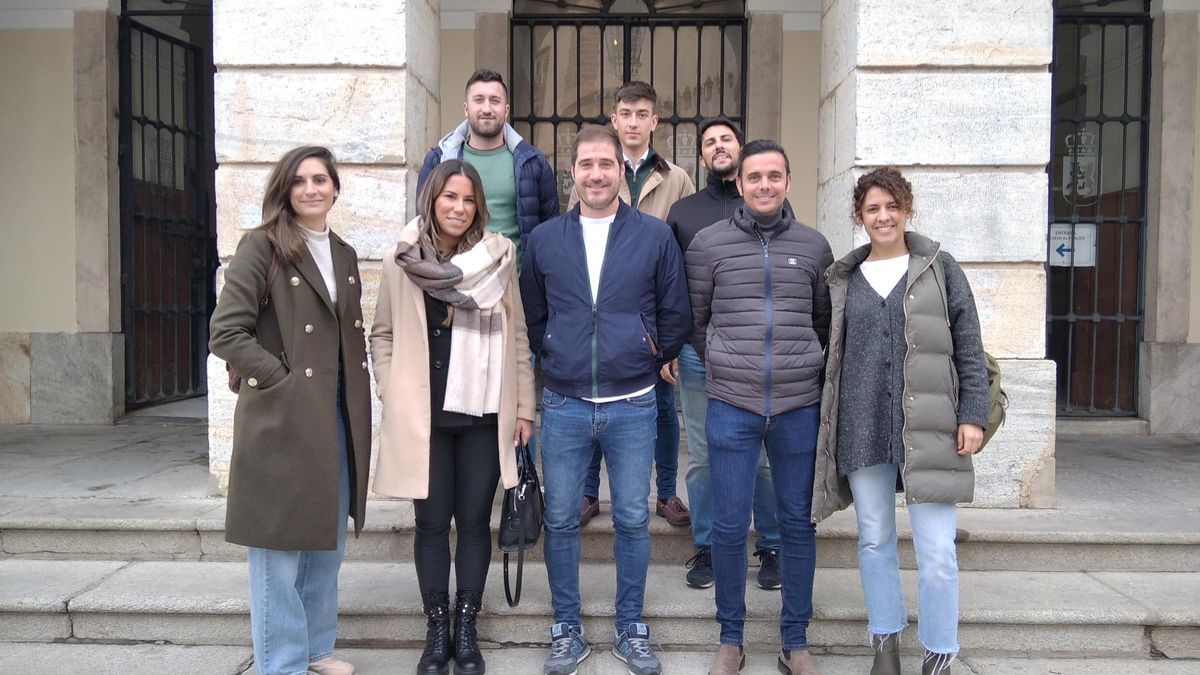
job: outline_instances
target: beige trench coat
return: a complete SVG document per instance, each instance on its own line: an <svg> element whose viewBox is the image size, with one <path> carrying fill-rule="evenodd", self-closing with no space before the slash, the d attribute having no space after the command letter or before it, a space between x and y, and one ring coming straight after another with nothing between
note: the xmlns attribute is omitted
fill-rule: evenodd
<svg viewBox="0 0 1200 675"><path fill-rule="evenodd" d="M370 347L378 393L383 405L379 456L373 488L379 494L410 499L426 499L429 494L429 462L431 423L428 340L423 293L398 266L393 255L389 254L383 262L375 318L370 335ZM515 270L501 302L505 310L504 353L500 408L498 415L498 446L502 483L505 488L514 487L517 481L516 453L513 441L516 419L534 419L533 376L525 321Z"/></svg>

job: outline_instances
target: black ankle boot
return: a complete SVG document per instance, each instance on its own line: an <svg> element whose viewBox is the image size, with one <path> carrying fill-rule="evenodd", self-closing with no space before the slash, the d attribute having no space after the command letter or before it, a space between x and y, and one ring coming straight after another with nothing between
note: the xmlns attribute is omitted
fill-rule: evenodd
<svg viewBox="0 0 1200 675"><path fill-rule="evenodd" d="M422 595L427 623L426 644L417 668L418 675L448 675L452 650L450 632L449 603L448 592L437 592Z"/></svg>
<svg viewBox="0 0 1200 675"><path fill-rule="evenodd" d="M458 590L456 596L456 611L454 625L454 645L455 675L483 675L485 671L485 664L477 642L476 620L480 607L482 593L480 591Z"/></svg>

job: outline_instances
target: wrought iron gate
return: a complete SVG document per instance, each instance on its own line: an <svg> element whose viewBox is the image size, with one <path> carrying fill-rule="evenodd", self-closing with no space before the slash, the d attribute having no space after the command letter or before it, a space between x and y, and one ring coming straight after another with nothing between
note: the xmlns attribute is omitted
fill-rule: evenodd
<svg viewBox="0 0 1200 675"><path fill-rule="evenodd" d="M1141 0L1117 2L1056 0L1053 73L1052 159L1048 173L1050 185L1048 255L1047 356L1057 362L1058 380L1057 410L1060 415L1136 415L1137 407L1138 352L1143 332L1143 263L1145 255L1147 168L1149 138L1151 39L1150 2Z"/></svg>
<svg viewBox="0 0 1200 675"><path fill-rule="evenodd" d="M561 202L565 207L571 188L570 146L577 131L584 123L607 124L614 107L613 95L624 82L643 79L654 87L658 96L656 107L660 122L651 142L659 153L690 172L698 185L702 185L697 126L702 120L723 114L745 128L746 104L746 21L743 0L575 0L567 4L555 0L518 0L511 23L511 121L518 132L545 153L555 169Z"/></svg>
<svg viewBox="0 0 1200 675"><path fill-rule="evenodd" d="M131 409L206 393L207 321L215 303L213 280L215 265L215 227L212 205L213 167L209 157L209 121L211 68L198 47L134 21L135 13L122 15L120 26L120 177L122 312L126 365L126 408Z"/></svg>

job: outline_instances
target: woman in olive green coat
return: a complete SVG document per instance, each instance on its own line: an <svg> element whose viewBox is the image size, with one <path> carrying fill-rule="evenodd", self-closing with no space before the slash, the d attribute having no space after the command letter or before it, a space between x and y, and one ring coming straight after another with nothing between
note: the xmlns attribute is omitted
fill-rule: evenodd
<svg viewBox="0 0 1200 675"><path fill-rule="evenodd" d="M249 547L251 615L256 671L262 675L314 672L324 675L351 675L354 666L331 657L337 622L337 575L343 556L348 515L354 518L356 534L363 525L370 462L371 410L361 303L361 285L355 250L329 229L325 219L341 188L332 154L326 148L307 146L289 151L271 171L263 201L263 225L245 234L225 272L225 283L210 325L210 350L244 378L235 410L233 448L227 505L226 540Z"/></svg>

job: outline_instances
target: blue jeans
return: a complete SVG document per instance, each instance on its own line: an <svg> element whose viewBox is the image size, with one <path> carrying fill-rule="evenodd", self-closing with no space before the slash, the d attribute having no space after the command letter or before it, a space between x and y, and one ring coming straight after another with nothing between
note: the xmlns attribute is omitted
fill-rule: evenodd
<svg viewBox="0 0 1200 675"><path fill-rule="evenodd" d="M780 567L782 582L781 645L786 650L807 650L807 627L812 615L812 591L816 558L815 529L810 517L819 411L819 403L773 416L764 416L710 398L707 412L706 429L712 473L721 476L723 489L713 493L714 513L712 539L712 554L721 644L742 645L745 614L745 589L747 573L746 542L755 477L762 446L766 446L774 482L777 515L781 536Z"/></svg>
<svg viewBox="0 0 1200 675"><path fill-rule="evenodd" d="M651 551L648 500L655 429L655 396L653 392L621 401L596 404L545 389L542 401L542 463L546 505L544 555L549 579L555 623L565 622L582 629L579 583L580 535L580 503L589 460L595 449L602 452L608 468L611 493L616 576L615 627L618 632L626 629L630 623L641 622L646 578Z"/></svg>
<svg viewBox="0 0 1200 675"><path fill-rule="evenodd" d="M858 553L860 573L868 616L868 629L875 634L896 633L907 626L907 614L901 588L897 550L895 491L898 464L882 464L855 471L847 475L853 496L859 534ZM922 503L908 505L918 569L919 623L918 638L928 651L950 655L958 652L958 570L955 545L956 511L954 504Z"/></svg>
<svg viewBox="0 0 1200 675"><path fill-rule="evenodd" d="M677 495L676 487L679 461L680 428L675 402L674 386L668 383L659 376L655 388L657 415L656 425L657 433L654 455L654 464L656 475L657 498L664 501ZM593 499L598 499L600 479L601 452L598 448L592 455L584 488L584 495Z"/></svg>
<svg viewBox="0 0 1200 675"><path fill-rule="evenodd" d="M339 511L336 550L279 550L250 547L248 553L251 625L255 668L260 675L304 675L308 664L332 654L336 635L338 612L338 574L344 555L350 492L347 454L348 444L339 385L337 420L339 467Z"/></svg>
<svg viewBox="0 0 1200 675"><path fill-rule="evenodd" d="M710 548L711 542L713 501L711 490L711 477L705 428L707 401L705 390L706 365L690 345L685 345L679 357L679 395L688 441L688 460L685 479L692 524L693 541L695 548ZM760 456L754 487L753 522L759 537L755 549L778 551L780 546L779 532L775 509L773 482L765 449Z"/></svg>

